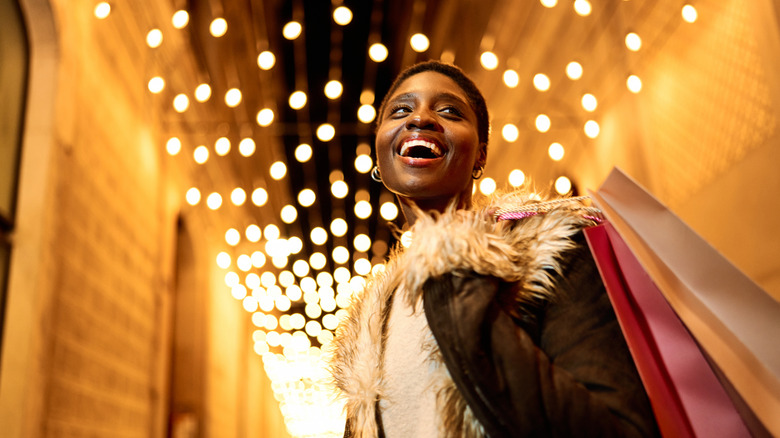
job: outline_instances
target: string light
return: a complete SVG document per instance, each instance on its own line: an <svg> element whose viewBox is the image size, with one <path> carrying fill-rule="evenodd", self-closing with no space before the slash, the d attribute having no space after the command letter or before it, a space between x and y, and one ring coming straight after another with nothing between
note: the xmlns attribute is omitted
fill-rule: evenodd
<svg viewBox="0 0 780 438"><path fill-rule="evenodd" d="M508 123L503 126L502 131L502 137L508 142L515 142L519 137L519 131L516 125Z"/></svg>
<svg viewBox="0 0 780 438"><path fill-rule="evenodd" d="M220 156L224 156L228 154L231 148L231 144L229 140L225 137L221 137L215 141L215 152Z"/></svg>
<svg viewBox="0 0 780 438"><path fill-rule="evenodd" d="M155 48L159 47L162 43L163 39L163 35L160 29L151 29L147 34L146 39L147 45L151 48Z"/></svg>
<svg viewBox="0 0 780 438"><path fill-rule="evenodd" d="M96 18L100 19L104 19L108 17L111 11L111 5L107 2L100 2L95 6L94 10L94 14Z"/></svg>
<svg viewBox="0 0 780 438"><path fill-rule="evenodd" d="M371 60L378 63L382 62L387 58L388 54L388 50L383 44L379 43L373 43L369 48L369 56Z"/></svg>
<svg viewBox="0 0 780 438"><path fill-rule="evenodd" d="M217 257L216 258L216 262L219 267L223 269L227 269L231 264L231 258L229 254L223 251L223 252L218 253Z"/></svg>
<svg viewBox="0 0 780 438"><path fill-rule="evenodd" d="M683 20L689 23L694 23L698 17L698 13L695 7L691 5L687 4L683 6L681 13Z"/></svg>
<svg viewBox="0 0 780 438"><path fill-rule="evenodd" d="M199 164L204 164L208 160L209 156L209 149L202 145L195 148L193 152L193 157L195 162Z"/></svg>
<svg viewBox="0 0 780 438"><path fill-rule="evenodd" d="M539 73L534 76L533 80L533 84L536 89L540 91L548 91L551 85L549 77L546 74Z"/></svg>
<svg viewBox="0 0 780 438"><path fill-rule="evenodd" d="M211 87L207 84L204 83L197 86L195 90L195 99L199 102L204 102L208 100L211 96Z"/></svg>
<svg viewBox="0 0 780 438"><path fill-rule="evenodd" d="M235 188L231 193L231 201L234 205L239 206L243 205L245 203L247 196L245 191L241 188Z"/></svg>
<svg viewBox="0 0 780 438"><path fill-rule="evenodd" d="M551 144L548 149L548 154L551 159L555 161L560 161L564 156L564 149L561 144L556 142Z"/></svg>
<svg viewBox="0 0 780 438"><path fill-rule="evenodd" d="M551 126L551 122L550 117L544 114L541 114L536 117L535 122L535 126L538 131L543 133L549 131Z"/></svg>
<svg viewBox="0 0 780 438"><path fill-rule="evenodd" d="M334 197L339 198L337 199L342 199L347 196L348 192L348 186L343 180L333 181L333 183L331 186L331 191Z"/></svg>
<svg viewBox="0 0 780 438"><path fill-rule="evenodd" d="M384 202L380 207L380 214L382 218L388 221L391 221L396 219L398 215L399 211L397 206L392 202Z"/></svg>
<svg viewBox="0 0 780 438"><path fill-rule="evenodd" d="M359 154L355 159L354 166L355 164L355 169L359 172L364 174L369 172L373 167L373 160L369 155L365 154Z"/></svg>
<svg viewBox="0 0 780 438"><path fill-rule="evenodd" d="M226 92L225 97L225 102L228 107L235 107L239 105L242 99L242 94L240 90L236 88L231 88Z"/></svg>
<svg viewBox="0 0 780 438"><path fill-rule="evenodd" d="M304 143L298 145L295 150L294 154L297 161L301 163L307 162L312 157L313 151L310 145Z"/></svg>
<svg viewBox="0 0 780 438"><path fill-rule="evenodd" d="M597 107L597 100L595 96L591 94L587 93L582 96L581 102L582 106L585 110L589 112L593 112Z"/></svg>
<svg viewBox="0 0 780 438"><path fill-rule="evenodd" d="M335 137L335 130L334 126L328 123L324 123L319 126L316 131L316 135L318 139L324 142L327 142L331 140Z"/></svg>
<svg viewBox="0 0 780 438"><path fill-rule="evenodd" d="M178 94L173 101L173 106L176 111L182 113L188 109L189 105L189 98L184 94Z"/></svg>
<svg viewBox="0 0 780 438"><path fill-rule="evenodd" d="M257 113L256 120L258 124L263 127L267 127L273 122L274 116L274 112L268 108L264 108Z"/></svg>
<svg viewBox="0 0 780 438"><path fill-rule="evenodd" d="M640 78L638 76L634 75L630 75L627 79L626 84L628 89L633 93L638 93L641 91L642 87L642 82Z"/></svg>
<svg viewBox="0 0 780 438"><path fill-rule="evenodd" d="M355 214L358 218L362 219L366 219L371 216L372 209L371 204L365 200L361 200L356 203L354 208Z"/></svg>
<svg viewBox="0 0 780 438"><path fill-rule="evenodd" d="M479 188L480 192L484 195L489 195L496 191L497 186L495 180L489 177L485 177L480 181Z"/></svg>
<svg viewBox="0 0 780 438"><path fill-rule="evenodd" d="M636 51L640 50L642 43L641 39L637 33L631 32L626 35L625 40L625 44L628 49L632 51Z"/></svg>
<svg viewBox="0 0 780 438"><path fill-rule="evenodd" d="M429 47L430 43L428 37L421 33L415 33L410 39L410 44L413 50L420 53L425 52Z"/></svg>
<svg viewBox="0 0 780 438"><path fill-rule="evenodd" d="M499 60L495 53L490 51L486 51L481 54L480 59L481 64L485 69L490 71L495 70L498 66Z"/></svg>
<svg viewBox="0 0 780 438"><path fill-rule="evenodd" d="M269 172L271 177L275 180L281 180L286 174L287 168L284 162L280 161L275 161L270 167Z"/></svg>
<svg viewBox="0 0 780 438"><path fill-rule="evenodd" d="M566 75L572 80L577 80L581 78L583 74L583 68L581 64L575 61L567 63L566 70Z"/></svg>
<svg viewBox="0 0 780 438"><path fill-rule="evenodd" d="M256 150L256 144L252 138L243 138L239 143L238 149L240 154L245 157L249 157L249 156L253 155Z"/></svg>
<svg viewBox="0 0 780 438"><path fill-rule="evenodd" d="M518 187L522 186L525 181L525 175L522 171L518 169L513 169L510 173L508 177L508 182L514 187Z"/></svg>
<svg viewBox="0 0 780 438"><path fill-rule="evenodd" d="M297 199L300 205L304 207L308 207L314 204L316 200L316 195L314 191L310 189L304 189L299 192Z"/></svg>
<svg viewBox="0 0 780 438"><path fill-rule="evenodd" d="M332 81L327 82L324 88L324 94L330 99L336 99L340 97L343 91L343 86L340 81L334 80L330 80Z"/></svg>
<svg viewBox="0 0 780 438"><path fill-rule="evenodd" d="M231 246L235 246L239 244L240 242L241 236L238 230L234 228L231 228L226 231L225 236L225 240L227 244Z"/></svg>
<svg viewBox="0 0 780 438"><path fill-rule="evenodd" d="M574 5L574 9L577 14L581 16L586 16L590 15L592 11L592 7L589 1L585 0L575 0Z"/></svg>
<svg viewBox="0 0 780 438"><path fill-rule="evenodd" d="M160 93L164 89L165 83L164 78L156 76L149 80L148 85L148 89L151 93L156 94Z"/></svg>
<svg viewBox="0 0 780 438"><path fill-rule="evenodd" d="M519 84L519 75L515 70L511 69L507 69L503 74L503 81L506 86L510 88L516 88Z"/></svg>
<svg viewBox="0 0 780 438"><path fill-rule="evenodd" d="M335 22L340 25L344 26L350 23L353 17L353 15L350 9L344 6L340 6L335 9L333 13L333 17Z"/></svg>
<svg viewBox="0 0 780 438"><path fill-rule="evenodd" d="M222 197L218 193L214 192L210 194L209 195L206 200L207 207L212 210L216 210L220 208L222 204Z"/></svg>
<svg viewBox="0 0 780 438"><path fill-rule="evenodd" d="M369 124L375 119L376 115L376 110L372 105L368 104L364 104L359 107L358 112L358 118L362 123Z"/></svg>
<svg viewBox="0 0 780 438"><path fill-rule="evenodd" d="M174 28L178 29L182 29L188 25L189 19L189 15L187 11L183 10L178 10L173 14L172 19L172 24Z"/></svg>
<svg viewBox="0 0 780 438"><path fill-rule="evenodd" d="M226 34L228 26L226 20L220 17L215 19L210 23L209 30L211 35L217 38L224 36Z"/></svg>
<svg viewBox="0 0 780 438"><path fill-rule="evenodd" d="M258 56L257 61L258 67L264 70L270 70L275 64L275 56L272 52L268 51L262 51Z"/></svg>
<svg viewBox="0 0 780 438"><path fill-rule="evenodd" d="M166 143L166 150L170 156L175 156L181 151L182 145L181 141L176 137L171 137Z"/></svg>
<svg viewBox="0 0 780 438"><path fill-rule="evenodd" d="M557 0L540 0L541 3L544 7L551 8L557 5Z"/></svg>
<svg viewBox="0 0 780 438"><path fill-rule="evenodd" d="M289 21L283 28L283 36L289 40L293 40L299 37L302 31L302 25L296 21Z"/></svg>
<svg viewBox="0 0 780 438"><path fill-rule="evenodd" d="M193 187L193 188L188 189L185 195L185 198L188 204L193 206L198 204L199 203L201 198L201 194L199 190L198 189Z"/></svg>
<svg viewBox="0 0 780 438"><path fill-rule="evenodd" d="M259 226L255 224L252 224L247 227L245 231L245 235L249 241L255 243L259 241L262 237L262 232Z"/></svg>
<svg viewBox="0 0 780 438"><path fill-rule="evenodd" d="M253 204L259 207L265 205L268 199L268 195L266 190L262 188L256 188L252 193L251 197Z"/></svg>
<svg viewBox="0 0 780 438"><path fill-rule="evenodd" d="M571 181L566 176L562 176L557 178L554 185L556 190L560 195L564 195L570 192L572 187Z"/></svg>
<svg viewBox="0 0 780 438"><path fill-rule="evenodd" d="M590 120L585 123L584 127L584 131L587 137L593 139L599 135L600 129L599 125L596 121Z"/></svg>
<svg viewBox="0 0 780 438"><path fill-rule="evenodd" d="M290 205L285 205L280 211L280 216L283 222L290 224L296 220L297 216L297 211L294 206Z"/></svg>
<svg viewBox="0 0 780 438"><path fill-rule="evenodd" d="M298 110L302 108L306 105L307 99L306 94L302 91L294 91L290 96L288 101L290 108Z"/></svg>

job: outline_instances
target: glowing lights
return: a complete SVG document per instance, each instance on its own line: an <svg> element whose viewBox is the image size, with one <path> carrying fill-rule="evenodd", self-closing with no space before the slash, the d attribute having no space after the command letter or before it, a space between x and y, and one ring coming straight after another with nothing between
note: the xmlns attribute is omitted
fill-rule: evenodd
<svg viewBox="0 0 780 438"><path fill-rule="evenodd" d="M245 235L249 241L255 243L259 241L262 237L262 232L259 226L252 224L247 227L245 231Z"/></svg>
<svg viewBox="0 0 780 438"><path fill-rule="evenodd" d="M302 25L295 21L291 21L284 25L282 32L284 37L289 40L293 40L299 37L302 31Z"/></svg>
<svg viewBox="0 0 780 438"><path fill-rule="evenodd" d="M257 61L258 67L264 70L270 70L275 64L275 56L272 52L268 51L262 51L258 56Z"/></svg>
<svg viewBox="0 0 780 438"><path fill-rule="evenodd" d="M328 238L327 232L324 228L320 227L316 227L311 230L310 234L310 238L312 242L316 245L322 245L326 243Z"/></svg>
<svg viewBox="0 0 780 438"><path fill-rule="evenodd" d="M554 185L557 193L564 195L570 192L572 187L571 181L566 176L562 176L557 178Z"/></svg>
<svg viewBox="0 0 780 438"><path fill-rule="evenodd" d="M101 2L96 5L94 9L94 13L95 17L99 19L103 19L107 18L110 14L111 10L111 5L107 2Z"/></svg>
<svg viewBox="0 0 780 438"><path fill-rule="evenodd" d="M300 191L297 197L298 202L301 206L306 207L313 205L316 200L316 193L312 190L307 188Z"/></svg>
<svg viewBox="0 0 780 438"><path fill-rule="evenodd" d="M535 120L535 126L538 131L544 133L548 131L551 127L551 121L548 115L543 114L539 114Z"/></svg>
<svg viewBox="0 0 780 438"><path fill-rule="evenodd" d="M510 88L516 88L519 84L519 77L518 72L512 69L507 69L503 74L503 81L506 86Z"/></svg>
<svg viewBox="0 0 780 438"><path fill-rule="evenodd" d="M216 18L210 23L209 30L210 33L213 37L218 38L223 36L226 34L228 26L226 20L220 17L221 18Z"/></svg>
<svg viewBox="0 0 780 438"><path fill-rule="evenodd" d="M331 141L335 136L335 130L334 126L328 123L324 123L319 126L316 131L316 135L319 140L325 142Z"/></svg>
<svg viewBox="0 0 780 438"><path fill-rule="evenodd" d="M362 219L366 219L371 216L372 211L372 207L370 203L364 200L356 202L354 208L355 214L358 218Z"/></svg>
<svg viewBox="0 0 780 438"><path fill-rule="evenodd" d="M229 254L225 252L221 252L217 255L216 260L216 262L219 267L223 269L227 269L230 266L231 262L231 258Z"/></svg>
<svg viewBox="0 0 780 438"><path fill-rule="evenodd" d="M499 60L495 53L488 51L486 51L481 54L480 58L480 62L483 68L490 71L495 70L498 66Z"/></svg>
<svg viewBox="0 0 780 438"><path fill-rule="evenodd" d="M395 203L391 202L384 202L380 207L380 214L382 218L388 221L394 220L398 217L399 210Z"/></svg>
<svg viewBox="0 0 780 438"><path fill-rule="evenodd" d="M592 11L592 7L589 1L585 0L575 0L574 5L574 9L577 14L584 17L590 15Z"/></svg>
<svg viewBox="0 0 780 438"><path fill-rule="evenodd" d="M496 190L497 186L495 180L489 177L485 177L480 181L479 185L479 189L482 194L486 196L492 194Z"/></svg>
<svg viewBox="0 0 780 438"><path fill-rule="evenodd" d="M425 52L429 48L430 44L428 37L421 33L417 33L412 35L410 39L410 44L413 50L419 53Z"/></svg>
<svg viewBox="0 0 780 438"><path fill-rule="evenodd" d="M173 101L173 107L177 112L182 113L188 109L189 105L189 98L184 94L178 94Z"/></svg>
<svg viewBox="0 0 780 438"><path fill-rule="evenodd" d="M159 47L162 43L163 39L163 35L160 29L152 29L147 33L146 40L147 45L151 48L155 48Z"/></svg>
<svg viewBox="0 0 780 438"><path fill-rule="evenodd" d="M544 7L551 8L556 6L557 4L557 0L540 0L540 2Z"/></svg>
<svg viewBox="0 0 780 438"><path fill-rule="evenodd" d="M598 104L595 96L589 93L587 93L582 96L581 100L581 104L584 109L589 112L593 112L597 107Z"/></svg>
<svg viewBox="0 0 780 438"><path fill-rule="evenodd" d="M172 19L172 24L174 28L178 29L182 29L188 25L189 21L189 15L187 11L183 10L178 10L173 14Z"/></svg>
<svg viewBox="0 0 780 438"><path fill-rule="evenodd" d="M148 89L151 93L156 94L160 93L165 87L165 82L163 78L158 76L155 76L149 80L148 85Z"/></svg>
<svg viewBox="0 0 780 438"><path fill-rule="evenodd" d="M294 91L290 96L288 100L289 106L293 109L297 110L301 109L305 106L307 102L307 98L306 94L302 91Z"/></svg>
<svg viewBox="0 0 780 438"><path fill-rule="evenodd" d="M519 131L516 125L508 123L503 126L502 131L502 137L508 142L514 142L518 139L519 135Z"/></svg>
<svg viewBox="0 0 780 438"><path fill-rule="evenodd" d="M231 228L226 231L225 236L225 240L228 245L233 246L237 246L240 241L241 237L240 233L237 229L233 228Z"/></svg>
<svg viewBox="0 0 780 438"><path fill-rule="evenodd" d="M252 265L256 268L261 268L265 265L266 259L265 254L264 254L260 251L256 251L251 254Z"/></svg>
<svg viewBox="0 0 780 438"><path fill-rule="evenodd" d="M371 240L369 236L365 234L359 234L355 236L353 242L354 248L358 251L362 252L366 252L370 249L371 245Z"/></svg>
<svg viewBox="0 0 780 438"><path fill-rule="evenodd" d="M642 43L641 39L637 33L631 32L626 35L625 40L625 44L628 49L632 51L636 51L640 50Z"/></svg>
<svg viewBox="0 0 780 438"><path fill-rule="evenodd" d="M584 127L584 131L586 136L592 139L596 138L600 132L600 126L596 121L590 120L585 123Z"/></svg>
<svg viewBox="0 0 780 438"><path fill-rule="evenodd" d="M317 270L322 269L326 265L327 261L326 257L322 253L316 252L311 255L309 259L309 263L311 267ZM301 285L303 289L303 282L302 280Z"/></svg>
<svg viewBox="0 0 780 438"><path fill-rule="evenodd" d="M340 81L334 80L330 80L332 81L327 82L324 88L324 93L328 98L333 100L339 98L343 91L343 86Z"/></svg>
<svg viewBox="0 0 780 438"><path fill-rule="evenodd" d="M693 23L697 20L698 16L698 12L694 6L687 4L683 6L681 13L683 20L688 23Z"/></svg>
<svg viewBox="0 0 780 438"><path fill-rule="evenodd" d="M368 275L371 270L371 262L367 259L363 258L356 260L354 264L354 268L355 272L361 275Z"/></svg>
<svg viewBox="0 0 780 438"><path fill-rule="evenodd" d="M302 143L297 146L294 152L295 157L298 162L302 163L306 162L312 158L313 151L310 145L305 143Z"/></svg>
<svg viewBox="0 0 780 438"><path fill-rule="evenodd" d="M525 173L518 169L513 169L510 173L508 177L508 181L511 186L515 187L519 187L523 185L525 181Z"/></svg>
<svg viewBox="0 0 780 438"><path fill-rule="evenodd" d="M247 137L241 140L238 147L239 152L242 156L247 157L252 156L256 150L256 144L252 138Z"/></svg>
<svg viewBox="0 0 780 438"><path fill-rule="evenodd" d="M342 180L337 180L332 183L331 188L331 192L333 196L339 199L343 199L348 193L348 185Z"/></svg>
<svg viewBox="0 0 780 438"><path fill-rule="evenodd" d="M271 109L267 108L263 108L257 113L256 120L258 125L263 127L267 127L273 122L274 118L274 113Z"/></svg>
<svg viewBox="0 0 780 438"><path fill-rule="evenodd" d="M257 188L252 192L251 199L253 204L259 207L265 205L268 199L268 195L266 190L262 188Z"/></svg>
<svg viewBox="0 0 780 438"><path fill-rule="evenodd" d="M246 201L247 197L246 193L243 189L239 188L235 188L231 193L231 201L234 205L239 206L243 205Z"/></svg>
<svg viewBox="0 0 780 438"><path fill-rule="evenodd" d="M376 116L376 110L372 105L368 104L364 104L359 107L357 115L359 120L363 123L368 124L374 120Z"/></svg>
<svg viewBox="0 0 780 438"><path fill-rule="evenodd" d="M581 78L583 74L583 68L581 64L575 61L567 63L566 70L566 75L572 80L577 80Z"/></svg>
<svg viewBox="0 0 780 438"><path fill-rule="evenodd" d="M207 84L204 83L197 86L195 90L195 99L199 102L204 102L208 100L211 96L211 87Z"/></svg>
<svg viewBox="0 0 780 438"><path fill-rule="evenodd" d="M270 176L275 180L281 180L286 175L287 171L287 167L283 161L276 161L270 166L269 171Z"/></svg>
<svg viewBox="0 0 780 438"><path fill-rule="evenodd" d="M370 59L377 63L382 62L387 58L388 54L388 50L383 44L379 43L375 43L370 46L368 51Z"/></svg>
<svg viewBox="0 0 780 438"><path fill-rule="evenodd" d="M178 154L181 151L182 145L181 141L176 137L171 137L166 143L166 150L169 155L174 156Z"/></svg>
<svg viewBox="0 0 780 438"><path fill-rule="evenodd" d="M355 169L359 172L364 174L369 172L373 167L373 161L371 157L367 154L359 154L355 159L354 166L355 164Z"/></svg>
<svg viewBox="0 0 780 438"><path fill-rule="evenodd" d="M195 162L199 164L204 164L208 160L209 156L209 149L205 146L202 145L195 148L193 152L193 157Z"/></svg>
<svg viewBox="0 0 780 438"><path fill-rule="evenodd" d="M285 205L280 211L280 216L283 222L289 224L293 223L297 218L297 211L295 207L291 205Z"/></svg>
<svg viewBox="0 0 780 438"><path fill-rule="evenodd" d="M548 148L548 155L552 160L556 161L560 161L564 156L565 151L563 146L559 143L556 142L551 144Z"/></svg>
<svg viewBox="0 0 780 438"><path fill-rule="evenodd" d="M192 188L188 189L185 195L186 202L190 205L192 205L192 206L196 205L200 202L201 196L201 195L200 191L196 188L192 187Z"/></svg>
<svg viewBox="0 0 780 438"><path fill-rule="evenodd" d="M533 84L535 88L539 91L546 91L550 89L551 83L549 78L546 74L539 73L534 76L533 80Z"/></svg>
<svg viewBox="0 0 780 438"><path fill-rule="evenodd" d="M226 92L224 100L227 106L232 108L238 106L242 99L242 94L240 90L236 88L231 88Z"/></svg>
<svg viewBox="0 0 780 438"><path fill-rule="evenodd" d="M342 26L344 26L350 23L353 17L353 15L350 9L344 6L340 6L335 9L333 13L333 18L336 23Z"/></svg>
<svg viewBox="0 0 780 438"><path fill-rule="evenodd" d="M228 154L231 148L231 144L229 140L225 137L221 137L216 140L214 149L218 156L224 156Z"/></svg>
<svg viewBox="0 0 780 438"><path fill-rule="evenodd" d="M642 82L640 78L638 76L634 75L630 75L627 79L626 84L628 89L633 93L638 93L641 91L642 87Z"/></svg>

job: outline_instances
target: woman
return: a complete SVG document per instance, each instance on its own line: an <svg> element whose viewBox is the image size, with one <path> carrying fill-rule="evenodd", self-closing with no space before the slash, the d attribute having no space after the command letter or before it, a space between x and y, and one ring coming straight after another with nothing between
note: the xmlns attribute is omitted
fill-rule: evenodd
<svg viewBox="0 0 780 438"><path fill-rule="evenodd" d="M471 207L472 181L480 176L486 160L489 125L485 101L478 89L459 68L435 61L411 66L395 80L379 110L376 138L377 166L373 175L396 195L413 236L411 247L392 255L383 273L372 279L350 308L350 316L339 328L332 368L337 384L346 400L347 436L363 437L646 436L659 434L648 401L580 230L594 223L584 207L573 202L533 204L521 194L503 195L478 210ZM524 220L497 221L495 213L523 209Z"/></svg>

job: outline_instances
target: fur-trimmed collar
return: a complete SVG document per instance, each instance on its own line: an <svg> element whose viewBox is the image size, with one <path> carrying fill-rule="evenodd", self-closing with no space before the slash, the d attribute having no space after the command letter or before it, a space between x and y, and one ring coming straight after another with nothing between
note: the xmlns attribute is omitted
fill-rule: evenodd
<svg viewBox="0 0 780 438"><path fill-rule="evenodd" d="M523 206L533 202L526 194L516 192L493 197L481 208L470 210L449 210L442 214L420 214L412 229L413 241L409 249L395 249L384 271L370 279L363 293L357 295L349 309L349 317L342 321L335 340L331 368L335 382L346 402L345 407L352 437L377 437L376 404L383 395L383 353L385 322L388 316L390 299L395 290L405 290L410 307L422 299L422 286L426 280L457 270L466 270L520 284L516 298L518 304L531 299L547 299L554 289L552 274L559 270L559 260L563 252L573 246L570 237L583 227L593 223L567 206L551 209L544 214L530 217L518 222L495 222L492 213L497 210ZM458 436L484 436L484 432L447 374L448 385L444 387L440 398L445 406L437 407L446 425L457 424ZM432 360L442 361L436 347L431 353ZM447 431L443 431L442 436L451 436Z"/></svg>

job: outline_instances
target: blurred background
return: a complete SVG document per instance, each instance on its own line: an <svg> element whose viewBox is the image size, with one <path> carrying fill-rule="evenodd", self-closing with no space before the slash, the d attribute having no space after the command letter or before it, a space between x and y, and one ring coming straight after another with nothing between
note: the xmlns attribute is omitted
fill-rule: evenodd
<svg viewBox="0 0 780 438"><path fill-rule="evenodd" d="M780 299L780 239L777 232L780 147L778 132L780 57L778 0L600 0L130 0L0 0L0 423L5 437L277 437L342 436L344 419L326 384L322 358L351 299L399 242L404 230L395 198L368 175L374 164L373 135L375 114L394 76L405 67L430 58L456 64L469 73L487 97L492 129L485 175L475 185L475 198L518 187L539 194L583 194L596 189L616 165L647 188L774 297Z"/></svg>

